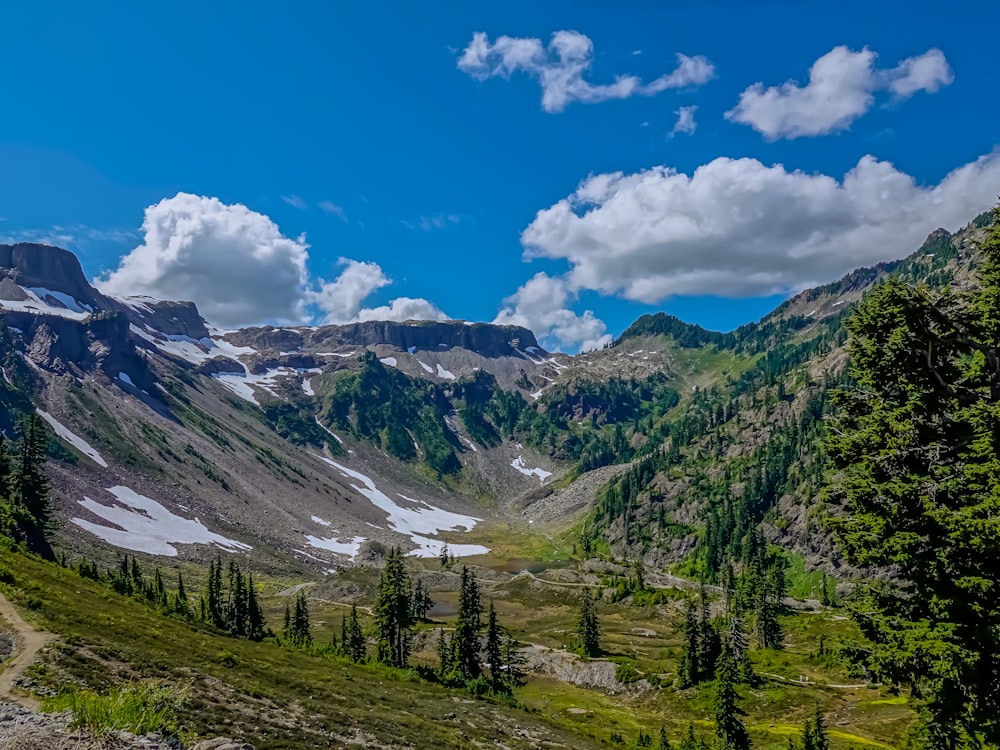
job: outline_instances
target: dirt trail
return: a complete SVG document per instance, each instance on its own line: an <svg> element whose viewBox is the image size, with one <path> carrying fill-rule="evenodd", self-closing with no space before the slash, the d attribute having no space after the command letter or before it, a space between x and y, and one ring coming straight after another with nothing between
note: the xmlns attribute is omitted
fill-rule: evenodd
<svg viewBox="0 0 1000 750"><path fill-rule="evenodd" d="M22 619L16 610L4 596L0 593L0 614L14 632L18 641L18 651L0 674L0 700L7 700L36 710L38 706L34 699L12 693L14 680L23 674L26 669L33 663L39 651L49 643L56 639L54 635L38 631Z"/></svg>

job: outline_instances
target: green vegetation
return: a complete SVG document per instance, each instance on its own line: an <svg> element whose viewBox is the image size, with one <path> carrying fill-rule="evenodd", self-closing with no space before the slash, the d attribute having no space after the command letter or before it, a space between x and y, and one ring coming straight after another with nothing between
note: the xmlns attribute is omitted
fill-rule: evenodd
<svg viewBox="0 0 1000 750"><path fill-rule="evenodd" d="M997 591L1000 581L996 561L1000 555L1000 527L996 522L1000 498L1000 226L995 224L983 248L977 288L965 294L888 280L868 295L849 323L851 374L857 385L836 393L836 421L828 433L827 448L841 473L832 491L832 501L844 505L833 524L848 561L866 569L894 569L893 578L865 584L851 610L872 645L855 654L875 679L909 686L920 699L925 742L933 748L968 748L1000 744L1000 606Z"/></svg>
<svg viewBox="0 0 1000 750"><path fill-rule="evenodd" d="M85 728L99 736L115 731L126 731L140 735L157 732L173 735L179 731L178 716L183 710L187 701L187 692L163 682L153 681L139 681L118 685L103 693L68 685L58 695L43 701L43 711L70 711L72 715L71 726Z"/></svg>

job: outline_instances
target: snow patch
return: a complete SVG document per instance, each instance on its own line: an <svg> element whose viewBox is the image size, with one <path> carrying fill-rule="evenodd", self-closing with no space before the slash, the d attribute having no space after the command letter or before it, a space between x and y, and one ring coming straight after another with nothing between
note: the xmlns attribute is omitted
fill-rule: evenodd
<svg viewBox="0 0 1000 750"><path fill-rule="evenodd" d="M140 494L125 486L113 486L106 490L116 498L117 505L107 506L86 497L78 504L118 528L95 523L77 517L70 519L73 523L117 547L150 554L174 557L178 554L175 544L212 544L229 551L248 550L253 549L248 545L222 536L208 530L197 517L188 519L175 515L158 502Z"/></svg>
<svg viewBox="0 0 1000 750"><path fill-rule="evenodd" d="M384 365L393 367L397 367L397 358L389 356L391 357L380 358L380 362Z"/></svg>
<svg viewBox="0 0 1000 750"><path fill-rule="evenodd" d="M356 480L359 484L351 483L351 487L387 514L387 523L392 530L409 537L420 548L409 552L409 556L434 556L423 552L435 547L439 551L445 543L420 536L426 534L436 535L441 531L472 530L481 519L443 510L421 500L416 500L400 494L400 498L410 503L415 507L402 507L377 488L372 479L323 456L312 454L317 458L338 470L344 477ZM484 554L490 550L478 545L457 545L470 549L465 554ZM454 554L459 555L456 545L448 544L449 550L456 550Z"/></svg>
<svg viewBox="0 0 1000 750"><path fill-rule="evenodd" d="M332 523L314 515L310 517L313 522L325 527L330 527Z"/></svg>
<svg viewBox="0 0 1000 750"><path fill-rule="evenodd" d="M543 392L543 390L541 389L537 391L530 394L533 400L538 400L541 396Z"/></svg>
<svg viewBox="0 0 1000 750"><path fill-rule="evenodd" d="M135 387L133 381L127 373L123 372L119 372L118 377L121 381L131 386Z"/></svg>
<svg viewBox="0 0 1000 750"><path fill-rule="evenodd" d="M415 346L409 346L411 347L407 347L407 352L412 355L415 352L416 348Z"/></svg>
<svg viewBox="0 0 1000 750"><path fill-rule="evenodd" d="M343 542L336 538L322 538L311 535L305 535L305 538L310 546L315 548L322 549L346 556L353 560L359 552L361 544L367 539L363 537L357 536L350 541Z"/></svg>
<svg viewBox="0 0 1000 750"><path fill-rule="evenodd" d="M418 360L418 362L423 369L427 372L432 374L434 373L434 369L430 366L422 361Z"/></svg>
<svg viewBox="0 0 1000 750"><path fill-rule="evenodd" d="M73 307L66 306L62 303L62 299L49 290L40 287L35 289L52 296L59 304L55 305L50 303L43 299L30 288L21 287L28 299L18 301L8 300L0 300L0 308L16 312L24 312L39 315L49 315L81 321L87 318L91 314L82 309L77 301L67 295L57 293L71 302Z"/></svg>
<svg viewBox="0 0 1000 750"><path fill-rule="evenodd" d="M89 313L93 312L93 308L89 305L80 302L73 297L63 292L50 290L43 287L21 287L26 291L30 292L38 298L47 303L47 297L50 297L58 301L62 306L71 311L79 313Z"/></svg>
<svg viewBox="0 0 1000 750"><path fill-rule="evenodd" d="M312 386L312 380L313 379L309 378L302 381L302 388L306 395L310 396L314 396L315 392Z"/></svg>
<svg viewBox="0 0 1000 750"><path fill-rule="evenodd" d="M537 467L529 469L523 456L519 456L512 461L510 465L519 472L527 476L537 476L543 484L548 477L552 476L552 472L549 472Z"/></svg>
<svg viewBox="0 0 1000 750"><path fill-rule="evenodd" d="M455 375L449 371L443 368L441 364L437 364L437 375L443 379L453 380L456 379Z"/></svg>
<svg viewBox="0 0 1000 750"><path fill-rule="evenodd" d="M108 464L98 452L88 443L82 438L74 433L61 423L54 417L46 411L37 408L38 414L51 426L58 436L70 444L93 461L103 468L107 468Z"/></svg>

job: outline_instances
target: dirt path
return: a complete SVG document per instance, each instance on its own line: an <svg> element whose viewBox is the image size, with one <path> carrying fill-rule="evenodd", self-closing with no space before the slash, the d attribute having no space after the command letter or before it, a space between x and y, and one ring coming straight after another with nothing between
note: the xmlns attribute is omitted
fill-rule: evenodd
<svg viewBox="0 0 1000 750"><path fill-rule="evenodd" d="M37 710L37 702L33 699L12 693L13 683L34 661L39 651L49 643L55 640L56 636L39 631L23 620L15 609L4 596L0 593L0 614L15 633L18 643L18 651L0 674L0 700L6 700Z"/></svg>

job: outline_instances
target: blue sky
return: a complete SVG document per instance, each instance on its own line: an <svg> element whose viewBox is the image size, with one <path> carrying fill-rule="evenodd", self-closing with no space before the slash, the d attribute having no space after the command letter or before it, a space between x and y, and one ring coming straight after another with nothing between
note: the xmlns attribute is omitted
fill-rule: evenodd
<svg viewBox="0 0 1000 750"><path fill-rule="evenodd" d="M953 230L993 203L1000 191L995 77L1000 55L976 30L998 27L1000 9L989 3L650 1L585 1L536 3L224 3L22 3L1 11L6 40L0 48L4 100L0 118L0 238L51 240L77 252L89 276L103 276L109 292L191 297L221 326L273 320L345 320L369 317L438 316L528 324L551 345L571 350L618 333L641 313L663 310L712 328L728 329L761 316L791 291L834 278L853 267L909 253L937 225Z"/></svg>

